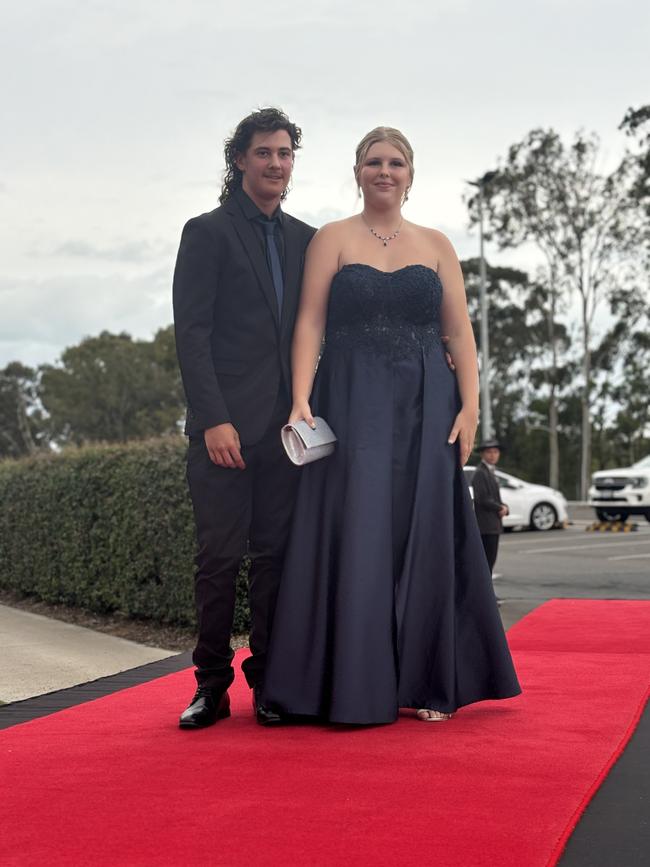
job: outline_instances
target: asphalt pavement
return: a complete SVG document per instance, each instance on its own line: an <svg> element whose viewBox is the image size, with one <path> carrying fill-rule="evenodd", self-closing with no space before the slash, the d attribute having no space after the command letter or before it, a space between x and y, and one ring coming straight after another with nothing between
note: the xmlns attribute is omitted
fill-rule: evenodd
<svg viewBox="0 0 650 867"><path fill-rule="evenodd" d="M502 535L495 571L495 590L502 603L502 613L532 608L550 598L650 599L650 524L643 518L635 519L636 530L629 532L594 532L587 529L594 523L593 512L586 507L574 507L570 509L572 522L567 528L544 532L518 531Z"/></svg>

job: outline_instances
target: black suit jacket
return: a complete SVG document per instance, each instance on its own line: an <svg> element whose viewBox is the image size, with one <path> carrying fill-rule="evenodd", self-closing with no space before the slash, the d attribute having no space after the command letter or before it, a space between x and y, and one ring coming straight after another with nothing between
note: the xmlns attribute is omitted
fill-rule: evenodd
<svg viewBox="0 0 650 867"><path fill-rule="evenodd" d="M500 489L496 478L485 465L482 461L474 473L472 484L474 504L477 521L481 534L498 534L502 532L502 520L498 513L503 505L500 496Z"/></svg>
<svg viewBox="0 0 650 867"><path fill-rule="evenodd" d="M291 397L290 349L300 292L305 250L316 230L287 214L283 214L284 248L284 281L283 310L279 312L272 280L263 248L253 226L244 215L236 196L222 206L188 221L183 230L174 276L173 294L176 347L187 403L186 433L192 435L219 424L229 422L236 428L243 444L253 444L262 437L269 423L280 388L284 386Z"/></svg>

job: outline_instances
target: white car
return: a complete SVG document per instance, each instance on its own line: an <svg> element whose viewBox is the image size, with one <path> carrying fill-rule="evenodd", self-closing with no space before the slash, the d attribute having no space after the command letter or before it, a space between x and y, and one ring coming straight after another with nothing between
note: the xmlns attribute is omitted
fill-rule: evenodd
<svg viewBox="0 0 650 867"><path fill-rule="evenodd" d="M630 467L596 472L592 475L591 484L588 494L588 503L594 507L599 520L626 520L629 515L644 515L650 523L650 454Z"/></svg>
<svg viewBox="0 0 650 867"><path fill-rule="evenodd" d="M509 513L503 520L504 528L524 527L541 531L551 530L556 527L563 528L568 524L567 502L562 493L546 486L528 483L496 468L495 475L499 484L502 501L509 507ZM476 467L465 466L464 471L473 496L471 485Z"/></svg>

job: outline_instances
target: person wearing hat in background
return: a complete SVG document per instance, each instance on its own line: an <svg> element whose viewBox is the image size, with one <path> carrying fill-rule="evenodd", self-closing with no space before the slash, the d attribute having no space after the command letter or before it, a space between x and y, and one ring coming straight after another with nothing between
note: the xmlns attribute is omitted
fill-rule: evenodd
<svg viewBox="0 0 650 867"><path fill-rule="evenodd" d="M495 468L500 456L500 444L495 440L487 440L479 445L478 450L481 456L481 460L474 474L472 482L474 505L477 521L489 567L492 573L496 561L498 549L499 537L503 530L502 520L509 512L508 507L501 501L499 485L495 473Z"/></svg>

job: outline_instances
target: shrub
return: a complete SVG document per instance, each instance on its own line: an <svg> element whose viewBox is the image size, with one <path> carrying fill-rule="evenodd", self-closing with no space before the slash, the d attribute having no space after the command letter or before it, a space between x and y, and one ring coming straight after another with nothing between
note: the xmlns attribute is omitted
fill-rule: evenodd
<svg viewBox="0 0 650 867"><path fill-rule="evenodd" d="M185 441L172 437L117 445L90 446L62 453L0 462L0 587L49 602L81 607L96 612L122 612L132 617L152 619L164 623L187 625L195 624L193 589L194 523L185 478ZM248 627L245 568L239 574L234 632L246 631Z"/></svg>

